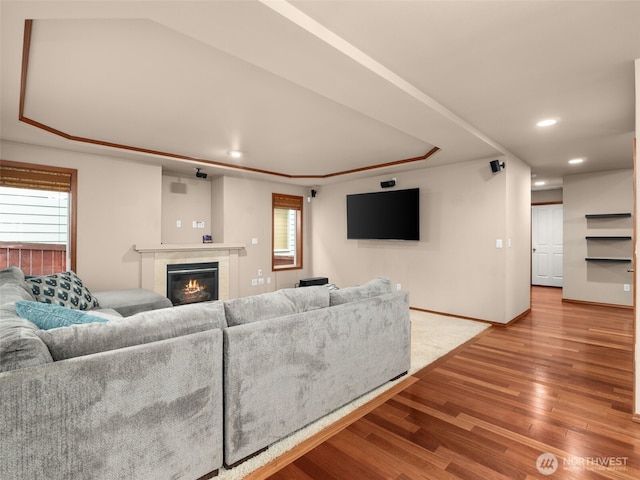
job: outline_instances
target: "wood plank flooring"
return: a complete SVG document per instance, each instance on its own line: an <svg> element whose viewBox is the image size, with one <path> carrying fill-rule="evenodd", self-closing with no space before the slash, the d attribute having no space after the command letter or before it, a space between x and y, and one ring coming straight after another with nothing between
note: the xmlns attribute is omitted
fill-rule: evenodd
<svg viewBox="0 0 640 480"><path fill-rule="evenodd" d="M561 289L533 287L531 313L509 327L493 327L407 380L403 386L379 401L357 420L349 418L313 443L303 445L252 474L249 478L268 478L272 480L449 479L640 479L640 424L632 422L633 368L633 312L629 309L561 302Z"/></svg>

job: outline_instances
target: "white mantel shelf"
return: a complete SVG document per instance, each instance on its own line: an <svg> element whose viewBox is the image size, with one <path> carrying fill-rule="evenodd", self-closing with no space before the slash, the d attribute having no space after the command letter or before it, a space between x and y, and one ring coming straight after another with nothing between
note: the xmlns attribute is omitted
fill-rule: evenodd
<svg viewBox="0 0 640 480"><path fill-rule="evenodd" d="M204 244L169 244L147 245L134 245L134 250L141 253L164 252L212 251L217 250L242 250L246 248L244 244L211 243L207 244L203 243Z"/></svg>

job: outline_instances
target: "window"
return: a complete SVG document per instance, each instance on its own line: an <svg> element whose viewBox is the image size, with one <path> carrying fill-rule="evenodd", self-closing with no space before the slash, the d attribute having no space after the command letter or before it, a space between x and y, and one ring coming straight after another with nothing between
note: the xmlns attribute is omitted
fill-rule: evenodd
<svg viewBox="0 0 640 480"><path fill-rule="evenodd" d="M8 187L0 187L0 232L5 242L19 243L68 244L68 192L47 191Z"/></svg>
<svg viewBox="0 0 640 480"><path fill-rule="evenodd" d="M15 266L20 267L26 274L35 275L48 274L65 270L75 270L76 221L75 212L76 170L5 161L0 161L0 234L2 238L0 245L0 267Z"/></svg>
<svg viewBox="0 0 640 480"><path fill-rule="evenodd" d="M302 215L303 197L273 193L272 198L272 270L298 269L302 269Z"/></svg>

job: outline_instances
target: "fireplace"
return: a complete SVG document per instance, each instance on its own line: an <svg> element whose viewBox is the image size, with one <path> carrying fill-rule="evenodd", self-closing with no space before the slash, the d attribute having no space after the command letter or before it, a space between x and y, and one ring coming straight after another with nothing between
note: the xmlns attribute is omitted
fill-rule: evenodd
<svg viewBox="0 0 640 480"><path fill-rule="evenodd" d="M218 262L205 262L203 263L173 264L167 265L167 296L172 302L174 306L216 300L218 299Z"/></svg>

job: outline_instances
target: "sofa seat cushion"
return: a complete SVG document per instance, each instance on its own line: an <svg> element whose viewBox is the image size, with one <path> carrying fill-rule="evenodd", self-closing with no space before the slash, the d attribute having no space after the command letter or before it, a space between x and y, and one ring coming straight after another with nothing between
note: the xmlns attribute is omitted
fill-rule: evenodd
<svg viewBox="0 0 640 480"><path fill-rule="evenodd" d="M389 279L381 277L373 280L363 285L343 288L330 291L330 305L338 305L366 298L374 297L385 294L392 293L391 283Z"/></svg>
<svg viewBox="0 0 640 480"><path fill-rule="evenodd" d="M107 323L91 323L47 330L38 330L35 334L43 340L55 361L157 341L226 326L223 306L222 302L192 304L143 312L127 317L115 317Z"/></svg>
<svg viewBox="0 0 640 480"><path fill-rule="evenodd" d="M36 300L45 303L49 303L80 310L89 310L93 308L99 307L99 303L77 275L72 271L58 273L44 276L35 276L27 278L26 281L31 288L33 294Z"/></svg>
<svg viewBox="0 0 640 480"><path fill-rule="evenodd" d="M36 334L37 327L32 323L18 316L16 312L14 303L8 303L0 306L0 372L20 369L53 362L52 357L46 345Z"/></svg>
<svg viewBox="0 0 640 480"><path fill-rule="evenodd" d="M228 325L233 326L255 322L327 307L329 306L329 290L322 286L311 286L309 287L284 289L257 295L228 300L224 302L225 311Z"/></svg>
<svg viewBox="0 0 640 480"><path fill-rule="evenodd" d="M124 289L120 290L99 291L94 293L94 297L98 300L101 309L111 309L115 310L121 315L125 317L133 315L141 312L163 308L171 307L172 303L168 298L151 291L143 289Z"/></svg>

